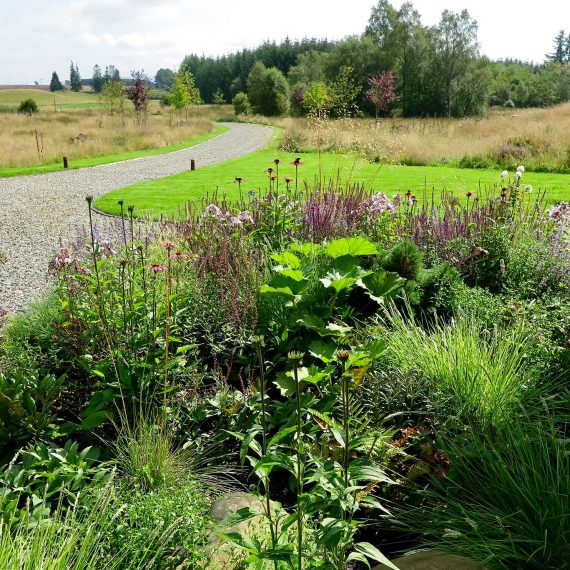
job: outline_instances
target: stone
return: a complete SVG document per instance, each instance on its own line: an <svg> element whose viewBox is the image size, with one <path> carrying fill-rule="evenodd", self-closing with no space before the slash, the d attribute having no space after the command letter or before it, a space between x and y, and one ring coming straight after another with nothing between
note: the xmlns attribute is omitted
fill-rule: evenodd
<svg viewBox="0 0 570 570"><path fill-rule="evenodd" d="M237 532L245 536L257 538L263 543L270 539L270 533L267 521L262 515L264 511L264 506L261 498L244 492L231 492L219 498L213 502L210 514L212 518L218 525L226 518L240 509L247 507L260 514L252 518L229 527L216 529L224 533ZM209 547L207 549L209 559L206 570L234 570L242 567L246 555L243 550L230 544L224 542L219 538L212 534ZM284 514L283 510L279 504L271 501L272 512Z"/></svg>
<svg viewBox="0 0 570 570"><path fill-rule="evenodd" d="M411 553L398 558L391 561L401 570L485 570L485 568L469 559L462 556L438 552L430 550ZM384 570L388 568L386 565L380 565L373 570Z"/></svg>

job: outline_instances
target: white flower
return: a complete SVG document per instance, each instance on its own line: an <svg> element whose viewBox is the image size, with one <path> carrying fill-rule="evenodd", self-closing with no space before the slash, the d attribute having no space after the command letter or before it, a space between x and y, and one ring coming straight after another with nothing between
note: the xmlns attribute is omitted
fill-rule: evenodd
<svg viewBox="0 0 570 570"><path fill-rule="evenodd" d="M525 167L522 165L521 165L517 167L517 172L523 173L525 171Z"/></svg>
<svg viewBox="0 0 570 570"><path fill-rule="evenodd" d="M503 179L507 178L508 174L508 172L509 171L505 170L501 172L501 178Z"/></svg>
<svg viewBox="0 0 570 570"><path fill-rule="evenodd" d="M517 170L517 172L515 172L515 176L518 180L519 179L522 177L522 172L521 172Z"/></svg>
<svg viewBox="0 0 570 570"><path fill-rule="evenodd" d="M530 193L534 190L533 189L532 185L526 184L524 187L525 192Z"/></svg>

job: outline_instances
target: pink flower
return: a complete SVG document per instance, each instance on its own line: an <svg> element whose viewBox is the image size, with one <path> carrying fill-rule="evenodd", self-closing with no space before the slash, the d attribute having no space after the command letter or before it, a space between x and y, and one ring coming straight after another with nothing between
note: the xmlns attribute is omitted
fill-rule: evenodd
<svg viewBox="0 0 570 570"><path fill-rule="evenodd" d="M182 252L178 251L177 252L171 253L170 256L171 259L182 259L184 258L184 254Z"/></svg>
<svg viewBox="0 0 570 570"><path fill-rule="evenodd" d="M159 264L151 264L147 266L147 269L151 270L156 273L163 271L167 271L167 269L166 267Z"/></svg>
<svg viewBox="0 0 570 570"><path fill-rule="evenodd" d="M165 249L169 251L175 248L176 246L177 245L172 242L164 242L162 245Z"/></svg>

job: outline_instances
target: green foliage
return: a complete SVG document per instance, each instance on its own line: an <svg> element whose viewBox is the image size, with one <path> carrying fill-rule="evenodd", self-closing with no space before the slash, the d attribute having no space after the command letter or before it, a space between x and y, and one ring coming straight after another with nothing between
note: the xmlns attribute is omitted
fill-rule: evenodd
<svg viewBox="0 0 570 570"><path fill-rule="evenodd" d="M357 104L357 100L358 96L362 90L362 86L358 85L354 77L354 68L345 65L340 68L337 74L334 78L328 85L328 90L330 94L330 103L331 111L337 116L342 117L354 115L358 109Z"/></svg>
<svg viewBox="0 0 570 570"><path fill-rule="evenodd" d="M104 547L108 557L112 558L114 552L120 552L126 560L137 560L141 558L142 553L152 554L152 563L143 567L155 570L189 569L201 567L205 560L205 548L208 536L209 510L209 498L201 485L188 474L174 483L144 493L139 489L119 489L119 499L123 506L117 513L106 529Z"/></svg>
<svg viewBox="0 0 570 570"><path fill-rule="evenodd" d="M112 79L105 82L102 88L101 96L105 106L107 107L110 114L114 114L116 112L123 112L126 95L124 88L124 84L119 80Z"/></svg>
<svg viewBox="0 0 570 570"><path fill-rule="evenodd" d="M254 112L262 115L271 116L284 114L288 110L289 104L289 86L283 74L276 68L266 68L262 62L257 62L252 68L247 80L248 96Z"/></svg>
<svg viewBox="0 0 570 570"><path fill-rule="evenodd" d="M51 92L60 91L64 89L63 85L59 79L58 74L54 71L51 78L50 83L50 90Z"/></svg>
<svg viewBox="0 0 570 570"><path fill-rule="evenodd" d="M395 272L403 278L411 280L417 280L422 269L422 264L423 254L415 244L408 239L399 243L387 252L382 262L382 266L388 271Z"/></svg>
<svg viewBox="0 0 570 570"><path fill-rule="evenodd" d="M221 89L218 88L214 94L213 97L213 103L217 105L222 105L226 103L225 97Z"/></svg>
<svg viewBox="0 0 570 570"><path fill-rule="evenodd" d="M74 65L73 60L70 65L70 79L71 91L78 92L82 90L81 77L78 68L77 64Z"/></svg>
<svg viewBox="0 0 570 570"><path fill-rule="evenodd" d="M330 100L326 85L322 82L310 83L308 87L303 94L303 106L307 113L320 113L328 108Z"/></svg>
<svg viewBox="0 0 570 570"><path fill-rule="evenodd" d="M198 105L202 103L199 89L196 87L194 77L190 71L186 70L181 70L175 75L170 96L170 103L178 110L186 109L190 105Z"/></svg>
<svg viewBox="0 0 570 570"><path fill-rule="evenodd" d="M56 417L54 410L54 406L62 390L64 377L57 378L51 375L39 377L36 372L17 371L11 372L0 372L0 453L7 454L6 458L18 448L28 442L40 438L52 435L55 431Z"/></svg>
<svg viewBox="0 0 570 570"><path fill-rule="evenodd" d="M157 72L155 76L155 83L157 88L161 89L170 90L171 88L176 74L171 69L167 68L160 68Z"/></svg>
<svg viewBox="0 0 570 570"><path fill-rule="evenodd" d="M406 373L416 374L424 379L424 391L442 394L443 398L439 404L442 413L447 414L450 421L458 421L461 425L505 426L517 412L519 407L536 403L538 380L538 373L534 366L526 361L535 340L519 327L514 329L483 331L476 319L461 316L450 323L438 322L427 330L423 329L412 317L406 318L393 309L389 317L388 347L386 353L386 363L394 369Z"/></svg>
<svg viewBox="0 0 570 570"><path fill-rule="evenodd" d="M245 115L250 115L252 112L252 108L248 97L246 93L240 92L233 97L232 102L235 114L238 115L242 114Z"/></svg>
<svg viewBox="0 0 570 570"><path fill-rule="evenodd" d="M37 113L39 110L36 102L31 97L20 102L18 109L18 113L27 114L31 116L33 113Z"/></svg>
<svg viewBox="0 0 570 570"><path fill-rule="evenodd" d="M379 255L376 245L364 238L340 238L322 246L310 243L293 245L289 251L272 255L272 260L278 264L273 269L276 275L260 289L262 303L261 311L267 310L266 326L271 327L281 354L294 350L304 350L311 342L321 339L328 341L341 338L350 331L355 319L373 314L387 300L395 298L404 282L396 273L380 270L367 269L366 257Z"/></svg>
<svg viewBox="0 0 570 570"><path fill-rule="evenodd" d="M99 452L96 448L88 447L80 451L77 443L69 441L62 447L52 444L36 443L20 450L10 463L0 474L2 489L0 496L0 506L5 524L27 523L28 519L36 521L51 517L52 512L70 507L74 509L85 504L92 496L93 491L103 486L109 480L111 470L109 466L102 465L97 461Z"/></svg>
<svg viewBox="0 0 570 570"><path fill-rule="evenodd" d="M551 419L514 420L497 430L491 427L456 437L445 437L439 442L452 467L447 476L433 481L435 488L423 494L424 504L418 511L402 513L412 532L420 532L426 545L442 550L467 556L473 560L499 568L557 569L565 567L570 556L570 479L570 458L567 441Z"/></svg>

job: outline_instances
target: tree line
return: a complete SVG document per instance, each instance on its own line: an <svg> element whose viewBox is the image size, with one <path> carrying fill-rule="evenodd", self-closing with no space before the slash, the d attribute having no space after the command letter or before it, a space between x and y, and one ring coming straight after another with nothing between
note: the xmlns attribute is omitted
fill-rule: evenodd
<svg viewBox="0 0 570 570"><path fill-rule="evenodd" d="M262 72L261 65L271 72L266 81L266 91L273 92L274 101L265 104L280 112L286 107L293 112L304 112L314 104L325 104L333 114L346 106L372 115L378 111L368 95L371 82L390 73L394 77L396 96L394 110L403 116L465 116L483 113L489 104L521 107L550 105L570 99L570 38L561 31L556 38L553 53L548 55L543 64L532 64L513 60L493 61L480 55L477 39L477 23L466 10L458 13L445 9L436 26L423 26L419 13L409 1L397 9L387 0L380 0L372 9L367 27L362 34L337 41L306 39L300 41L266 42L254 50L246 49L217 58L192 54L184 58L180 69L191 71L204 102L211 103L221 95L228 102L238 93L246 93L251 100L250 88L253 80L255 101ZM170 70L160 70L162 81ZM277 78L276 71L284 77L285 83Z"/></svg>

